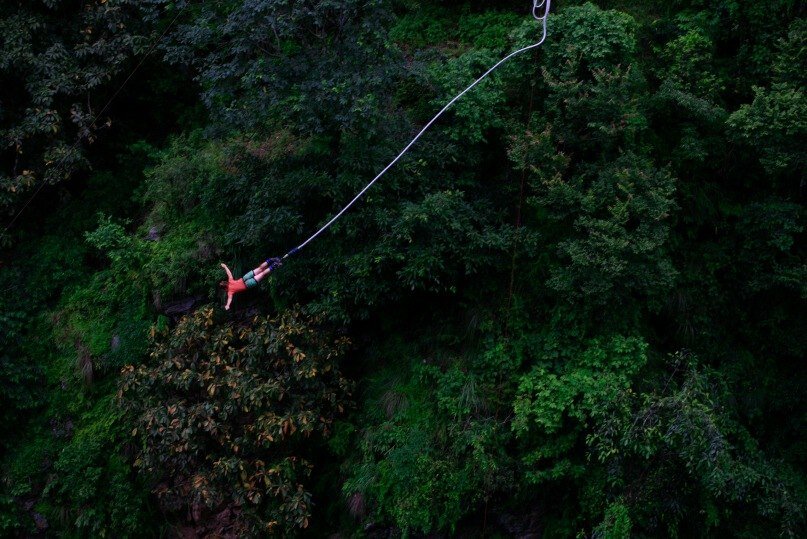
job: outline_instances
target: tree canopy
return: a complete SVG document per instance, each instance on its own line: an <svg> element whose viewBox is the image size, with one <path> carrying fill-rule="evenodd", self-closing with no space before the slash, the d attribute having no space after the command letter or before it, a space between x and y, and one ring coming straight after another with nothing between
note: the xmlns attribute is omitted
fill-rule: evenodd
<svg viewBox="0 0 807 539"><path fill-rule="evenodd" d="M233 537L296 536L799 537L805 535L805 356L807 352L805 233L805 7L794 0L747 2L715 0L555 2L545 45L508 62L456 104L368 194L326 232L224 311L217 286L224 261L240 275L310 236L373 178L444 104L506 53L535 42L540 33L524 2L449 3L436 0L222 0L6 1L0 8L0 210L8 229L0 240L0 537Z"/></svg>

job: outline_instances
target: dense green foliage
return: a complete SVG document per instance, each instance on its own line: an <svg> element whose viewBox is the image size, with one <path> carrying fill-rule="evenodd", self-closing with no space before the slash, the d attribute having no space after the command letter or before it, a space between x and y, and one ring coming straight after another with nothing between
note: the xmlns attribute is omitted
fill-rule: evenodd
<svg viewBox="0 0 807 539"><path fill-rule="evenodd" d="M507 52L535 41L538 30L523 2L453 4L436 0L229 0L218 2L100 0L82 2L5 2L0 11L0 208L7 222L39 192L0 244L0 536L92 537L322 535L383 537L419 535L590 537L804 536L807 505L805 418L807 411L804 214L807 120L804 6L795 1L556 2L544 47L514 59L466 96L342 219L227 312L217 307L221 260L242 273L304 239L364 186L444 103ZM93 118L141 60L138 72L93 126Z"/></svg>
<svg viewBox="0 0 807 539"><path fill-rule="evenodd" d="M111 116L104 116L104 103L112 94L112 81L120 83L117 78L133 56L144 53L148 36L139 35L139 18L133 6L136 2L123 0L116 2L88 2L80 8L68 2L54 1L21 2L17 1L4 2L0 9L0 31L3 37L0 47L0 157L7 166L0 173L0 210L6 211L22 195L27 195L38 183L55 184L68 178L76 171L89 165L82 150L82 144L93 144L99 131L111 127Z"/></svg>

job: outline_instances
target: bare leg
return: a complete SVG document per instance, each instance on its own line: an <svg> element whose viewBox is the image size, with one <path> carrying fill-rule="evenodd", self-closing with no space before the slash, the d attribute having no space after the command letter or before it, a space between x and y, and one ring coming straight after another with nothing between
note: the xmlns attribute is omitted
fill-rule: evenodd
<svg viewBox="0 0 807 539"><path fill-rule="evenodd" d="M261 265L253 270L253 277L256 282L260 282L265 276L271 272L270 266L267 262L263 262Z"/></svg>
<svg viewBox="0 0 807 539"><path fill-rule="evenodd" d="M270 263L266 261L245 275L245 280L249 275L249 278L254 280L256 283L261 281L265 276L271 272L273 268L280 264L279 259L271 259L276 261L273 262L274 266L270 265Z"/></svg>
<svg viewBox="0 0 807 539"><path fill-rule="evenodd" d="M268 267L265 263L263 269L260 268L255 270L254 277L254 278L256 282L260 282L266 275L270 273L271 270Z"/></svg>

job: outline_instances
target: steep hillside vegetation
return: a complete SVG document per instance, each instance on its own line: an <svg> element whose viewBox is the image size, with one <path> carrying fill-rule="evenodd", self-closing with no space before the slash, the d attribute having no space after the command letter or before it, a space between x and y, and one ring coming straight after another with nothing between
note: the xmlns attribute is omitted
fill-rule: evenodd
<svg viewBox="0 0 807 539"><path fill-rule="evenodd" d="M303 241L351 199L448 100L508 52L536 41L541 34L527 2L365 1L13 0L0 5L0 208L5 228L0 247L0 536L121 537L367 536L734 537L805 536L806 316L804 213L807 120L804 5L795 1L555 1L545 45L510 61L466 96L343 219L224 311L218 286L223 261L240 274Z"/></svg>

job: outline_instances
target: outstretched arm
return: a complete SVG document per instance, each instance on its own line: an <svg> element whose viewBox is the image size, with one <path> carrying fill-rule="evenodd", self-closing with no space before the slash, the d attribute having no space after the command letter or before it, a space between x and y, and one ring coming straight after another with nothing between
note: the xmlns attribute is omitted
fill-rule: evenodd
<svg viewBox="0 0 807 539"><path fill-rule="evenodd" d="M233 290L231 286L234 281L232 274L228 267L223 263L221 263L221 267L225 270L226 274L227 274L228 280L226 284L227 294L227 301L225 306L225 310L229 310L234 294Z"/></svg>

